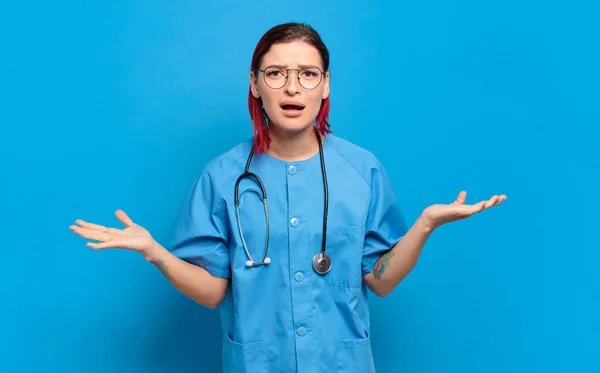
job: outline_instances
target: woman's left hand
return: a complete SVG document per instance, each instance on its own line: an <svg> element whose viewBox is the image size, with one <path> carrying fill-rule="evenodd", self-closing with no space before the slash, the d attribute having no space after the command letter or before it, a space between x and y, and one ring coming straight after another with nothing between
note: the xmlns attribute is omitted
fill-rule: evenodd
<svg viewBox="0 0 600 373"><path fill-rule="evenodd" d="M466 218L474 214L482 211L486 209L497 205L507 199L506 195L494 195L489 200L485 200L473 205L469 205L465 204L466 195L466 191L461 191L455 201L449 204L436 204L428 207L422 212L422 217L426 223L432 230L444 224Z"/></svg>

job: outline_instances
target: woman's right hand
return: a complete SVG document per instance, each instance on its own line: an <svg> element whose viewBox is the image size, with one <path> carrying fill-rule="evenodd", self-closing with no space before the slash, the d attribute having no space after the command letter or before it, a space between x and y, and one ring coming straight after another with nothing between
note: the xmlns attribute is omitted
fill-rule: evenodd
<svg viewBox="0 0 600 373"><path fill-rule="evenodd" d="M139 252L146 257L155 246L155 241L149 232L141 226L136 224L121 210L117 210L115 214L120 221L125 225L125 229L108 228L103 226L87 222L80 219L76 219L76 225L71 225L69 229L84 238L96 241L98 243L88 242L86 246L96 249L121 248Z"/></svg>

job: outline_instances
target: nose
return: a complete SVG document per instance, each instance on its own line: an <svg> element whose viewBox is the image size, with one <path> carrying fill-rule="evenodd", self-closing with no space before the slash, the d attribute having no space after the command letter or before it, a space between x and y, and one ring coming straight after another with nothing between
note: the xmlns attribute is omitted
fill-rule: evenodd
<svg viewBox="0 0 600 373"><path fill-rule="evenodd" d="M295 95L299 90L299 83L297 74L299 74L300 73L296 70L289 70L288 73L288 78L286 83L284 87L286 93L290 95Z"/></svg>

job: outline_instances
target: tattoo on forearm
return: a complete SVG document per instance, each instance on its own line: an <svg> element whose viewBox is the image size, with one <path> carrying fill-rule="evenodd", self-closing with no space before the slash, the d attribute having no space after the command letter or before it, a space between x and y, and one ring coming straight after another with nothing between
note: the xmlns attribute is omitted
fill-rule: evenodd
<svg viewBox="0 0 600 373"><path fill-rule="evenodd" d="M375 278L379 280L381 279L384 273L386 268L389 266L390 260L394 253L393 249L392 249L380 257L376 263L374 267L373 273Z"/></svg>
<svg viewBox="0 0 600 373"><path fill-rule="evenodd" d="M151 261L166 277L169 277L170 275L167 267L163 260L159 260L155 259Z"/></svg>

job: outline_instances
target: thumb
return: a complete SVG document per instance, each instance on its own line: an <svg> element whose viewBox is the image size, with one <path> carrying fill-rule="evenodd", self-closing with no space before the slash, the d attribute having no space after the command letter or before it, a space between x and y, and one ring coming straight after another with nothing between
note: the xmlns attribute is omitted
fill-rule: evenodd
<svg viewBox="0 0 600 373"><path fill-rule="evenodd" d="M466 197L466 191L461 191L458 195L456 199L455 203L462 205L465 203Z"/></svg>
<svg viewBox="0 0 600 373"><path fill-rule="evenodd" d="M115 214L118 219L127 227L130 227L134 225L133 221L132 221L124 211L120 210L116 210Z"/></svg>

